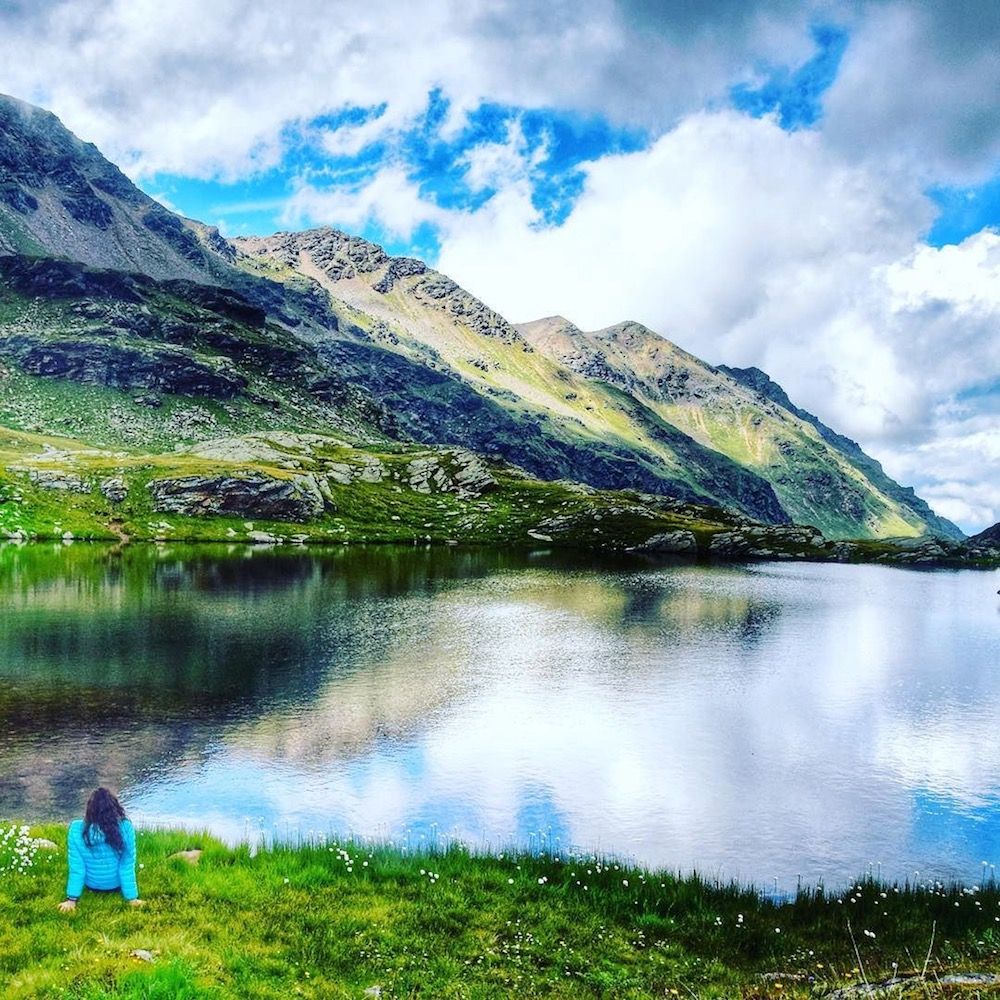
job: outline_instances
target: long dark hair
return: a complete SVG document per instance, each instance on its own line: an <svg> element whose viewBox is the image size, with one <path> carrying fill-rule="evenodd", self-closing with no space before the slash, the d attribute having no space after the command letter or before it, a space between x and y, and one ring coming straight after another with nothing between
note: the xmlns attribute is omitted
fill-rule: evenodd
<svg viewBox="0 0 1000 1000"><path fill-rule="evenodd" d="M124 841L119 827L120 821L126 818L125 811L113 793L105 787L99 787L90 796L85 811L83 836L86 844L92 847L91 833L94 826L98 827L103 833L105 841L120 855L124 850Z"/></svg>

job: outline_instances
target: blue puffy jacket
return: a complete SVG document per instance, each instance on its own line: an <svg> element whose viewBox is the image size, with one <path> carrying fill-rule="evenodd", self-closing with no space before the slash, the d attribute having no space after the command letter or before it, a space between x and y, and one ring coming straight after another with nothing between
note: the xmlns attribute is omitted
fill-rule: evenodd
<svg viewBox="0 0 1000 1000"><path fill-rule="evenodd" d="M120 889L123 897L127 900L139 898L136 880L136 851L135 830L130 820L122 819L119 825L125 848L120 855L106 842L102 831L96 825L90 828L90 846L84 840L84 821L77 819L70 824L68 835L68 853L69 871L66 894L67 899L78 899L85 887L98 890Z"/></svg>

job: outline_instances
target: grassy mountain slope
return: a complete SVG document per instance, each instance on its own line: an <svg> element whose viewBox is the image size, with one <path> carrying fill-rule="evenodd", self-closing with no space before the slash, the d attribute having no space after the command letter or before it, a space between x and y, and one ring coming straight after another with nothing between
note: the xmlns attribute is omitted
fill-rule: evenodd
<svg viewBox="0 0 1000 1000"><path fill-rule="evenodd" d="M455 409L459 382L374 346L341 339L314 345L300 339L234 292L181 279L161 280L49 258L0 256L0 538L49 537L343 542L356 541L553 543L619 549L643 544L660 534L684 531L683 544L706 549L715 534L746 522L718 508L702 508L663 497L601 492L567 483L545 483L499 461L489 466L471 452L399 441L435 415L479 423L485 446L506 412L466 387L468 405ZM370 379L380 379L383 405L365 388L364 366ZM801 548L793 528L787 538L776 527L778 544ZM406 422L420 399L424 405L412 426ZM470 399L482 404L478 419Z"/></svg>
<svg viewBox="0 0 1000 1000"><path fill-rule="evenodd" d="M328 228L298 233L279 233L272 237L234 240L244 266L271 277L308 276L328 290L334 301L380 347L459 382L490 402L498 418L489 439L463 437L458 443L497 453L540 476L572 477L600 487L629 486L730 507L778 524L789 520L770 488L756 475L668 424L635 400L576 374L535 350L507 321L448 279L411 258L392 258L375 245ZM525 450L525 441L541 436L540 457ZM513 417L512 434L505 429Z"/></svg>
<svg viewBox="0 0 1000 1000"><path fill-rule="evenodd" d="M449 421L463 421L467 433L480 435L486 453L493 433L514 415L453 377L376 346L344 339L308 344L236 294L216 287L97 269L60 259L0 256L0 539L61 538L299 542L499 543L515 547L552 545L726 558L876 559L925 563L995 564L996 551L879 547L826 542L813 529L756 523L734 512L643 492L602 491L573 483L541 481L494 455L488 462L469 451L413 440L420 428L432 438L448 433ZM527 452L554 446L540 431L520 442ZM610 386L624 408L641 404ZM454 406L458 391L466 393L465 407Z"/></svg>
<svg viewBox="0 0 1000 1000"><path fill-rule="evenodd" d="M793 406L773 382L773 392L709 365L637 323L624 323L595 332L583 332L562 317L551 317L518 327L529 343L584 376L616 386L640 400L654 412L707 447L713 448L766 478L795 522L814 524L830 538L916 536L928 531L952 538L962 536L952 524L936 517L927 505L887 477L878 464L847 439L836 436L816 420Z"/></svg>
<svg viewBox="0 0 1000 1000"><path fill-rule="evenodd" d="M636 351L631 326L604 340L602 362L554 346L551 329L538 342L537 324L520 331L447 278L415 259L390 257L376 245L327 229L229 243L209 227L177 216L141 192L91 145L80 141L49 113L0 95L0 423L18 432L75 437L81 445L156 450L188 447L206 440L277 430L333 436L358 446L462 446L547 480L572 479L602 489L628 488L723 508L776 525L796 521L818 525L832 537L913 536L945 524L851 444L792 407L708 366L645 331L646 347ZM665 392L664 380L687 380L684 392Z"/></svg>
<svg viewBox="0 0 1000 1000"><path fill-rule="evenodd" d="M816 429L823 440L843 455L853 467L862 472L869 482L885 495L919 516L927 526L930 532L944 538L962 539L963 534L957 526L936 514L924 500L917 496L912 488L902 487L887 475L879 462L865 453L857 443L831 429L814 415L791 402L784 390L759 368L739 369L721 365L716 369L764 396Z"/></svg>

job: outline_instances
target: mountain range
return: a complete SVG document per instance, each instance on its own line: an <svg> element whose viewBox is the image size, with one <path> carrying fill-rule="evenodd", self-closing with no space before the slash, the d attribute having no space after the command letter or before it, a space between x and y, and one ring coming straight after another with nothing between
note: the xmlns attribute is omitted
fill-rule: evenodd
<svg viewBox="0 0 1000 1000"><path fill-rule="evenodd" d="M74 137L53 114L11 98L0 97L0 531L31 534L50 518L51 497L73 498L52 531L72 521L87 535L96 523L140 535L178 529L178 515L239 534L248 513L271 524L339 519L342 531L358 530L359 491L379 489L384 516L431 536L457 535L420 504L438 493L469 502L461 477L493 481L475 500L491 516L470 520L481 531L557 538L559 520L546 505L545 526L516 515L508 490L539 490L557 508L587 496L668 527L680 518L702 525L812 526L827 539L962 538L960 530L887 475L876 460L794 403L762 370L709 365L636 322L587 333L560 316L515 325L420 259L391 256L375 244L330 228L229 240L211 226L181 217L142 192L93 146ZM293 506L253 506L259 479ZM421 496L418 510L384 513L410 490Z"/></svg>

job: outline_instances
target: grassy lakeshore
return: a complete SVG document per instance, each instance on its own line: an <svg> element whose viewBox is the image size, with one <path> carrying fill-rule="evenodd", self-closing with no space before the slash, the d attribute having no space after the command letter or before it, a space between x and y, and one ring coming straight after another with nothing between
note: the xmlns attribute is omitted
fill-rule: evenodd
<svg viewBox="0 0 1000 1000"><path fill-rule="evenodd" d="M927 971L893 996L1000 996L998 985L948 985L945 977L956 972L1000 973L1000 889L994 879L984 886L892 886L865 879L839 893L801 892L795 900L777 903L748 888L677 877L589 858L523 854L472 855L460 848L418 852L383 844L314 842L253 851L247 846L229 848L205 833L139 830L141 910L130 909L118 896L85 895L73 915L57 913L65 882L65 826L42 825L25 832L0 824L0 981L3 998L122 998L451 997L800 997L828 995L842 986ZM204 851L196 864L169 855L190 848ZM57 848L41 848L33 838L48 838ZM131 955L139 950L152 954L152 962Z"/></svg>

